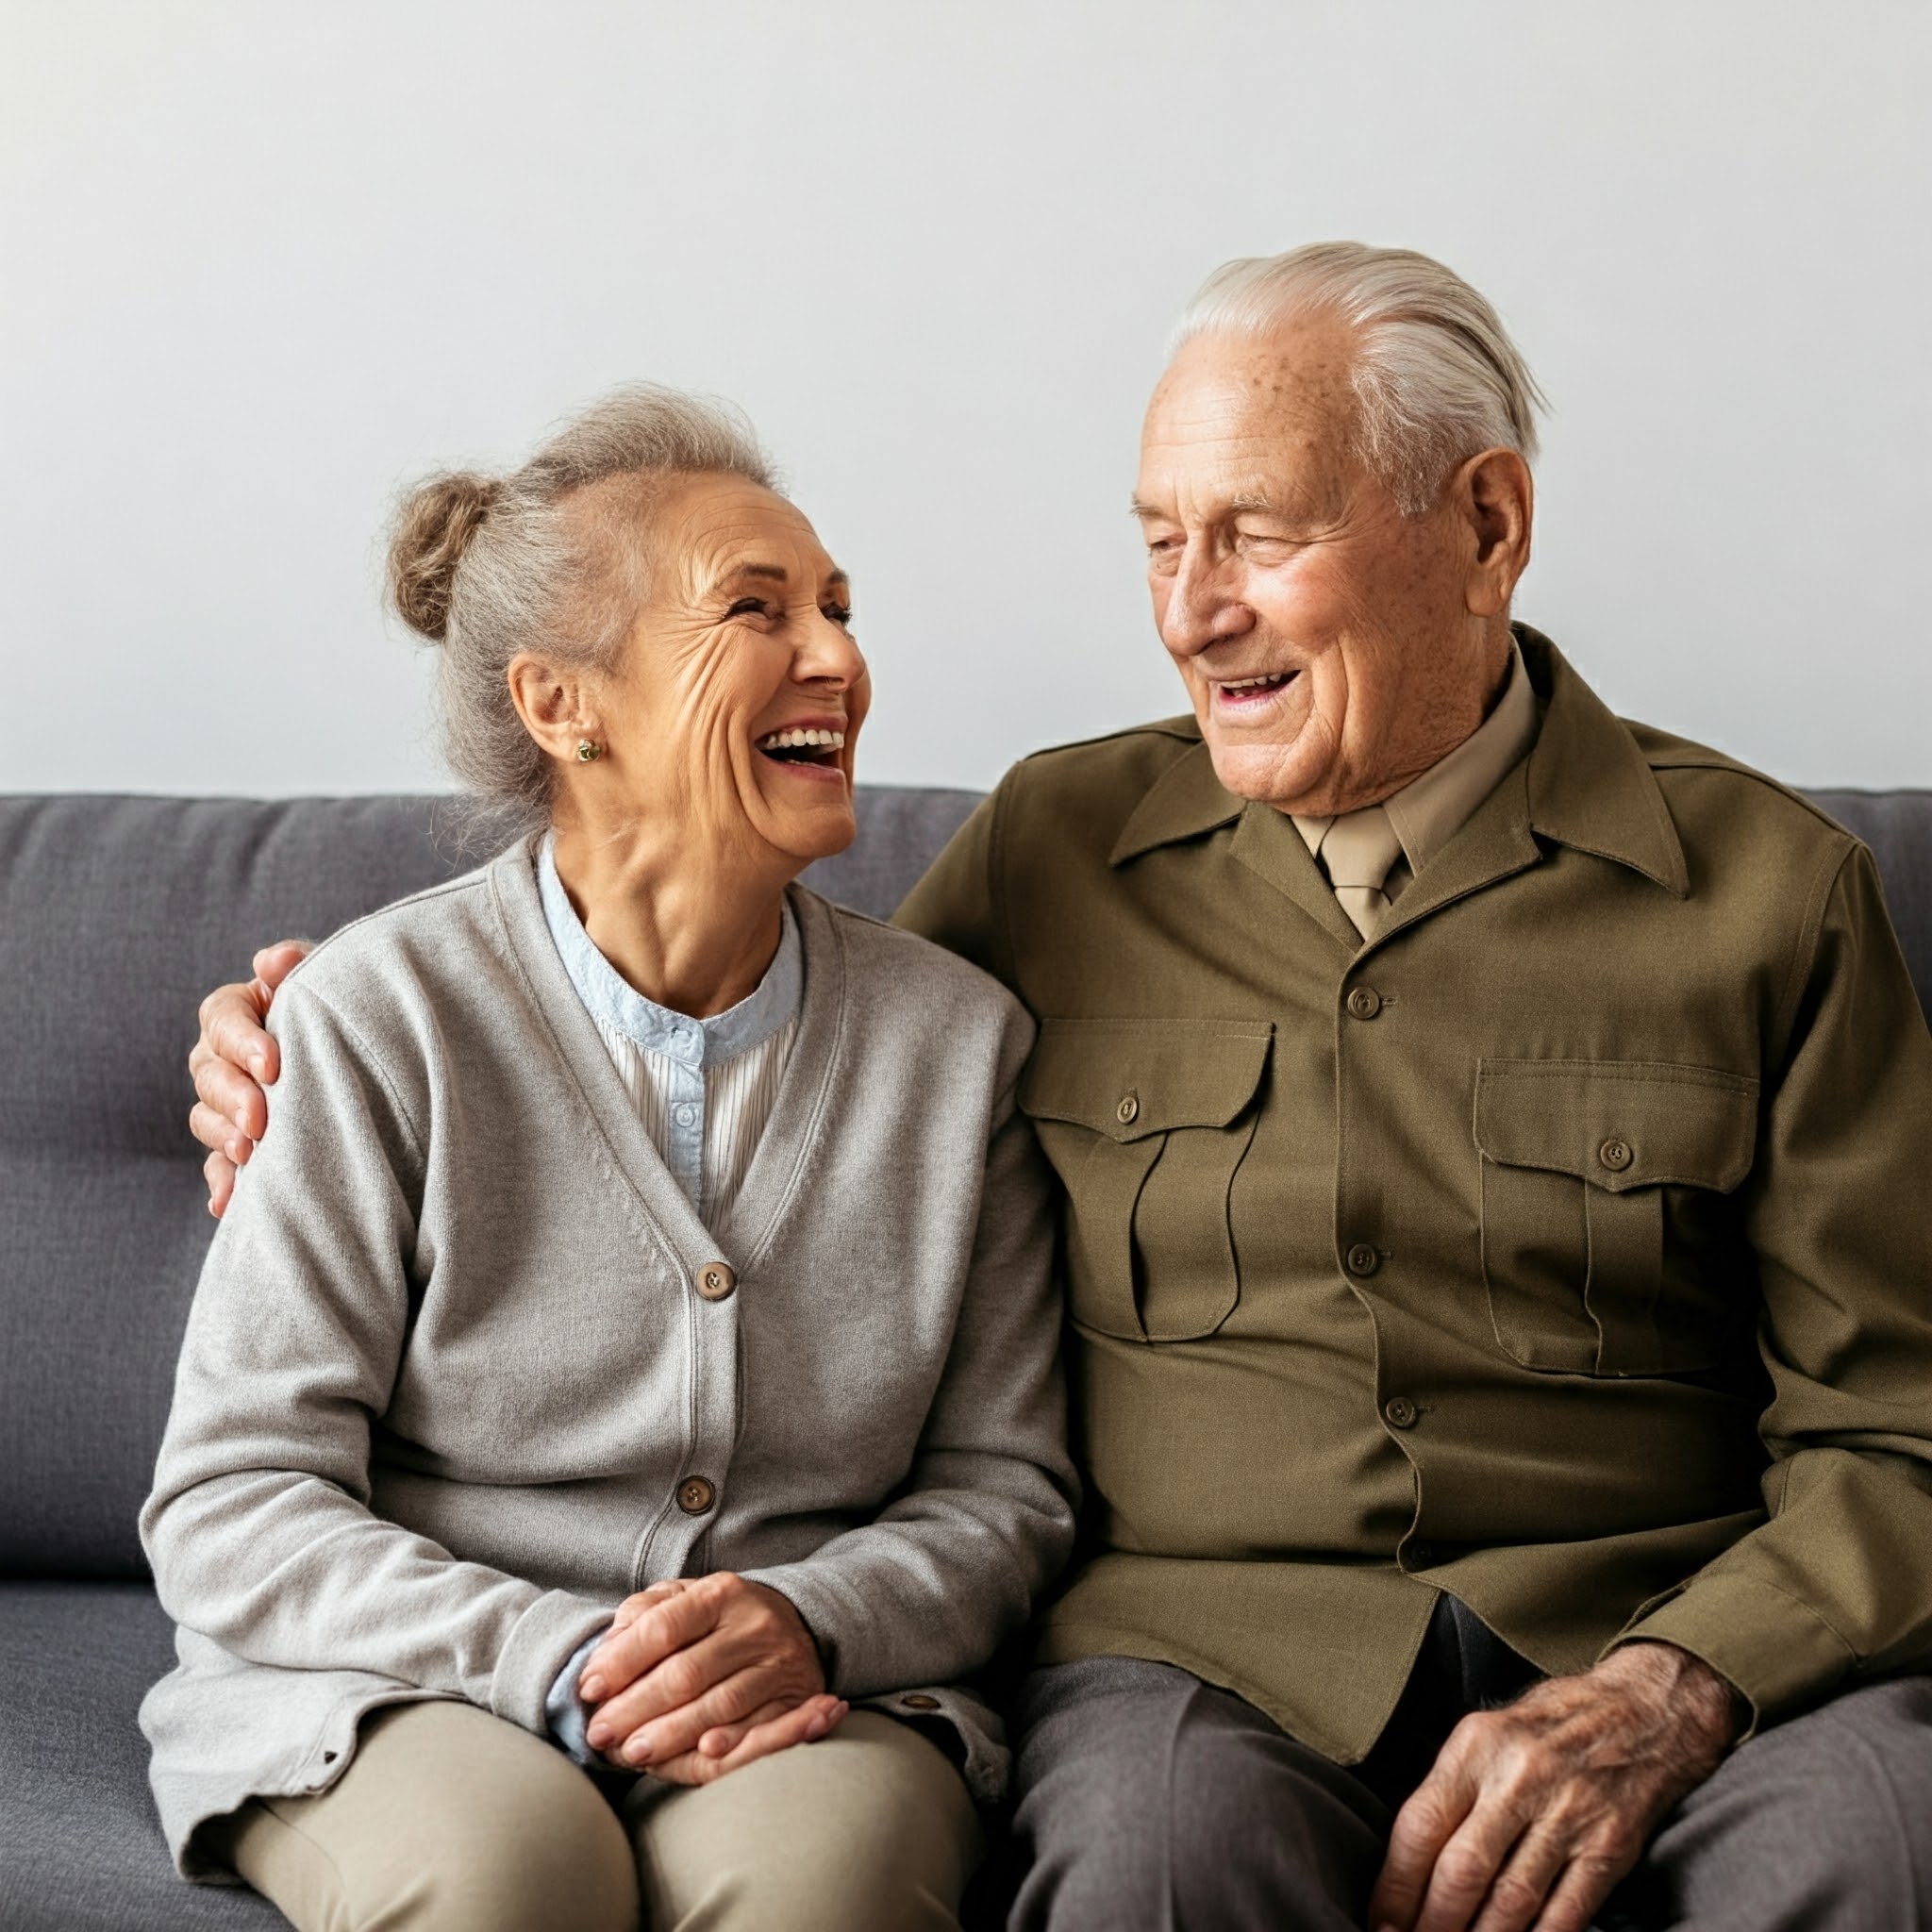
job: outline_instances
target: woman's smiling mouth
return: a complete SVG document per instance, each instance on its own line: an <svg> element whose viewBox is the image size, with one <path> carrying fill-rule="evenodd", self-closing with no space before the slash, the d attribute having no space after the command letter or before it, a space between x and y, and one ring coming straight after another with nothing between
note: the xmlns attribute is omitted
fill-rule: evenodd
<svg viewBox="0 0 1932 1932"><path fill-rule="evenodd" d="M847 741L845 732L835 728L794 727L770 734L757 742L756 749L773 762L793 767L817 767L821 769L839 769L839 757Z"/></svg>

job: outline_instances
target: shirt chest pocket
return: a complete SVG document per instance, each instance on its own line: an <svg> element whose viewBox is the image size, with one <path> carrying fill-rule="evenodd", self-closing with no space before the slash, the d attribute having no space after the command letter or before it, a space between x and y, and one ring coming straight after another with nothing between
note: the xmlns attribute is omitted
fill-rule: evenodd
<svg viewBox="0 0 1932 1932"><path fill-rule="evenodd" d="M1722 1271L1706 1265L1724 1200L1751 1171L1759 1084L1753 1078L1694 1066L1642 1062L1484 1059L1478 1064L1474 1133L1480 1158L1482 1264L1496 1340L1508 1355L1530 1369L1614 1376L1689 1373L1716 1363L1731 1314Z"/></svg>
<svg viewBox="0 0 1932 1932"><path fill-rule="evenodd" d="M1274 1031L1268 1022L1057 1020L1045 1019L1019 1095L1066 1191L1069 1302L1076 1323L1099 1333L1134 1341L1174 1341L1208 1336L1224 1324L1240 1299L1239 1268L1229 1221L1229 1191L1251 1142Z"/></svg>

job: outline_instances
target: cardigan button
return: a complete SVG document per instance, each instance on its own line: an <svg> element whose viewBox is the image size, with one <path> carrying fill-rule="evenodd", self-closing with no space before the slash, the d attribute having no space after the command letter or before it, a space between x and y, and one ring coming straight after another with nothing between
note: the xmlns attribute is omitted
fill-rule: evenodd
<svg viewBox="0 0 1932 1932"><path fill-rule="evenodd" d="M735 1291L737 1280L735 1273L728 1264L720 1259L706 1263L697 1273L696 1283L701 1297L711 1302L721 1302L730 1297Z"/></svg>
<svg viewBox="0 0 1932 1932"><path fill-rule="evenodd" d="M922 1692L914 1692L902 1695L898 1701L902 1708L917 1712L935 1712L942 1708L940 1700L932 1695Z"/></svg>
<svg viewBox="0 0 1932 1932"><path fill-rule="evenodd" d="M716 1497L714 1486L705 1478L692 1476L681 1483L676 1493L677 1506L686 1514L695 1516L705 1514L713 1507Z"/></svg>

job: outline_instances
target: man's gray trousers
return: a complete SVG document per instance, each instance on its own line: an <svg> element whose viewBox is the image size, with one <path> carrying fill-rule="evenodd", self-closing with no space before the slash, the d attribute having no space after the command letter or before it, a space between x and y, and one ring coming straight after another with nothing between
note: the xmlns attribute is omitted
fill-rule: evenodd
<svg viewBox="0 0 1932 1932"><path fill-rule="evenodd" d="M1390 1732L1366 1764L1347 1771L1289 1737L1254 1707L1172 1666L1103 1657L1034 1673L1018 1698L1012 1932L1359 1932L1393 1813L1461 1712L1514 1694L1535 1674L1465 1612L1440 1615ZM1641 1864L1600 1915L1602 1932L1908 1932L1932 1926L1932 1679L1909 1678L1857 1690L1746 1742L1664 1822Z"/></svg>

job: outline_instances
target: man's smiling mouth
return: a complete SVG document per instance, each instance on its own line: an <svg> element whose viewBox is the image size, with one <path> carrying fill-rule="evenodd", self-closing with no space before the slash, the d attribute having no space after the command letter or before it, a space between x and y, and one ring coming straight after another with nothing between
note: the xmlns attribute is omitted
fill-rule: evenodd
<svg viewBox="0 0 1932 1932"><path fill-rule="evenodd" d="M1283 689L1300 674L1297 670L1291 670L1238 679L1214 680L1214 690L1223 702L1233 705L1251 705L1263 701Z"/></svg>

